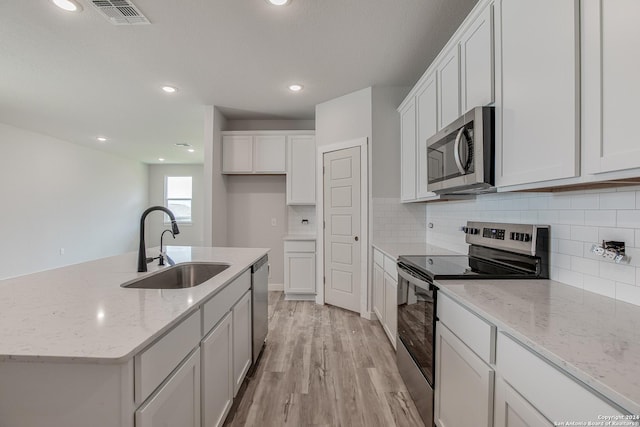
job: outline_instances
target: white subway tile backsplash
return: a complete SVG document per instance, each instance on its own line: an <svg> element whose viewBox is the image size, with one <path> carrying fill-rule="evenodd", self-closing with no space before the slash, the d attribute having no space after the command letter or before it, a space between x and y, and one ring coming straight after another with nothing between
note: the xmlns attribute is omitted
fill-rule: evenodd
<svg viewBox="0 0 640 427"><path fill-rule="evenodd" d="M636 209L636 192L625 191L623 192L618 192L606 193L600 194L599 208L602 209Z"/></svg>
<svg viewBox="0 0 640 427"><path fill-rule="evenodd" d="M426 205L422 204L401 204L400 199L392 198L373 198L372 203L372 215L373 241L380 243L386 242L399 243L424 243L426 238L426 231L427 227L426 216ZM449 216L445 221L437 221L439 228L446 229L452 229L454 226L459 227L466 224L466 220L463 215L458 214Z"/></svg>
<svg viewBox="0 0 640 427"><path fill-rule="evenodd" d="M551 225L550 247L551 251L551 279L582 288L586 290L640 305L640 187L611 189L560 193L499 193L479 196L474 200L426 204L426 220L435 224L433 229L425 229L427 242L461 252L466 252L465 235L458 230L469 220L533 223ZM616 264L592 253L591 246L604 240L624 241L631 260L629 264Z"/></svg>
<svg viewBox="0 0 640 427"><path fill-rule="evenodd" d="M636 228L640 228L640 210L621 210L617 212L617 224L619 227Z"/></svg>

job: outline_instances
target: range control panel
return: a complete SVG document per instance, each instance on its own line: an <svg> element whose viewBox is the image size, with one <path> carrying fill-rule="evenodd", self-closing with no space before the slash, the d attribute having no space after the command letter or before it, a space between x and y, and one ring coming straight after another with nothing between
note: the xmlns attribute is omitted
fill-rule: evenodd
<svg viewBox="0 0 640 427"><path fill-rule="evenodd" d="M490 223L468 221L461 229L466 235L466 242L471 244L516 252L531 255L535 255L536 251L536 245L539 237L547 239L549 231L549 226L544 225L522 224Z"/></svg>

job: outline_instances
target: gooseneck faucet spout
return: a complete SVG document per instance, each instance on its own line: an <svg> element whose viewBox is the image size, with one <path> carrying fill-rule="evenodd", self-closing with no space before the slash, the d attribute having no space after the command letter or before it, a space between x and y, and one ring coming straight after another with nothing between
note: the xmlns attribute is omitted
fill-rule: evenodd
<svg viewBox="0 0 640 427"><path fill-rule="evenodd" d="M174 235L180 233L178 228L174 214L168 209L162 206L152 206L144 211L141 217L140 224L140 237L138 259L138 272L147 272L147 262L151 262L146 258L145 231L145 220L148 214L154 211L159 210L165 212L170 218L172 227L172 231Z"/></svg>

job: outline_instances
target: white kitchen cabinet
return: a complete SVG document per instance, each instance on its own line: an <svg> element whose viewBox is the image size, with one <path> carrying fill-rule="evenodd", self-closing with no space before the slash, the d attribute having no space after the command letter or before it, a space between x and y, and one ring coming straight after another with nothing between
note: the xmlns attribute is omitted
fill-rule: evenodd
<svg viewBox="0 0 640 427"><path fill-rule="evenodd" d="M416 112L415 99L413 98L400 110L401 132L401 200L404 202L411 201L416 199L416 155L417 151L416 118Z"/></svg>
<svg viewBox="0 0 640 427"><path fill-rule="evenodd" d="M640 28L637 24L640 19L640 3L636 0L619 0L613 1L594 0L582 2L582 106L583 110L582 131L586 172L590 174L623 170L640 167L640 145L636 138L637 103L640 98L640 81L637 76L640 65Z"/></svg>
<svg viewBox="0 0 640 427"><path fill-rule="evenodd" d="M437 131L438 127L438 103L436 81L436 74L434 73L425 79L416 94L417 140L417 179L416 194L417 198L425 198L436 197L435 193L427 191L428 174L427 139L434 135Z"/></svg>
<svg viewBox="0 0 640 427"><path fill-rule="evenodd" d="M284 259L285 263L284 285L285 299L313 299L312 296L316 294L315 283L315 265L316 261L315 254L315 240L293 240L289 241L285 241Z"/></svg>
<svg viewBox="0 0 640 427"><path fill-rule="evenodd" d="M253 173L253 138L249 135L224 135L222 138L222 149L223 163L222 167L223 173Z"/></svg>
<svg viewBox="0 0 640 427"><path fill-rule="evenodd" d="M393 347L396 348L397 320L397 278L385 272L383 281L384 283L384 328Z"/></svg>
<svg viewBox="0 0 640 427"><path fill-rule="evenodd" d="M286 186L287 205L315 205L316 201L316 150L315 137L311 135L294 135L287 138L287 163L286 167L287 173Z"/></svg>
<svg viewBox="0 0 640 427"><path fill-rule="evenodd" d="M383 267L375 263L374 262L373 269L373 310L380 322L384 325L384 272Z"/></svg>
<svg viewBox="0 0 640 427"><path fill-rule="evenodd" d="M266 174L281 174L286 172L286 135L257 135L253 137L254 153L254 165L253 169L255 173Z"/></svg>
<svg viewBox="0 0 640 427"><path fill-rule="evenodd" d="M135 413L135 427L155 427L159 426L176 427L200 427L201 423L200 412L200 350L196 349L154 394Z"/></svg>
<svg viewBox="0 0 640 427"><path fill-rule="evenodd" d="M495 384L495 402L494 427L551 427L554 425L543 416L525 399L498 375Z"/></svg>
<svg viewBox="0 0 640 427"><path fill-rule="evenodd" d="M498 187L573 177L579 173L579 68L579 0L496 0L496 7L496 103L496 183Z"/></svg>
<svg viewBox="0 0 640 427"><path fill-rule="evenodd" d="M252 361L252 322L251 299L251 291L247 291L244 295L234 306L232 310L233 359L233 395L236 396L251 365Z"/></svg>
<svg viewBox="0 0 640 427"><path fill-rule="evenodd" d="M453 45L442 59L436 68L437 76L438 98L438 130L442 129L460 117L460 73L459 50L457 45Z"/></svg>
<svg viewBox="0 0 640 427"><path fill-rule="evenodd" d="M213 330L201 342L202 394L202 427L215 427L222 426L232 404L234 395L233 366L233 348L232 315L229 311Z"/></svg>
<svg viewBox="0 0 640 427"><path fill-rule="evenodd" d="M493 388L494 371L458 338L441 322L437 322L436 331L436 357L434 401L434 414L436 425L440 427L472 426L485 427L490 427L492 422Z"/></svg>
<svg viewBox="0 0 640 427"><path fill-rule="evenodd" d="M465 30L460 41L460 89L461 115L473 108L490 104L494 102L494 45L493 4L487 4L484 8Z"/></svg>

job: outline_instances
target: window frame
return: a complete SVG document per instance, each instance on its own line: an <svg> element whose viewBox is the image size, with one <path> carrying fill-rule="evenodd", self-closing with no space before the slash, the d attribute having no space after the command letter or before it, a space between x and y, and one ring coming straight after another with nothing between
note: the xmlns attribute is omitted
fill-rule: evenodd
<svg viewBox="0 0 640 427"><path fill-rule="evenodd" d="M176 223L182 225L193 225L193 175L164 175L164 196L163 205L169 210L169 200L182 201L191 201L191 214L189 220L184 220L176 219ZM168 182L169 178L191 178L191 188L192 198L168 198ZM168 215L164 214L164 224L169 225L170 223Z"/></svg>

